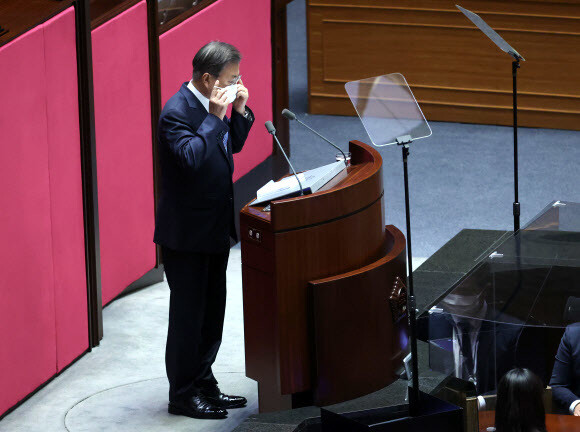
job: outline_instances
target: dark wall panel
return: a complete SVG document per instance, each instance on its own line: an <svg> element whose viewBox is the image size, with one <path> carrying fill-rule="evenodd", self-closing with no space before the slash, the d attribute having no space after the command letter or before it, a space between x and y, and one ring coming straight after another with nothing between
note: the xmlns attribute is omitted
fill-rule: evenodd
<svg viewBox="0 0 580 432"><path fill-rule="evenodd" d="M45 47L48 135L48 148L54 271L54 282L57 340L57 366L59 371L82 353L88 346L87 300L84 243L79 121L75 35L75 11L71 8L44 24Z"/></svg>

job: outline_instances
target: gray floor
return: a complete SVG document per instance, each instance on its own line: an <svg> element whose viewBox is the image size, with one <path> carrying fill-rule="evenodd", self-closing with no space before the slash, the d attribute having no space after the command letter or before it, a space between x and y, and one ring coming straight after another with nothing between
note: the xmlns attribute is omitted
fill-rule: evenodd
<svg viewBox="0 0 580 432"><path fill-rule="evenodd" d="M247 396L250 402L245 409L231 410L229 418L224 421L204 421L169 415L166 408L168 387L164 366L164 354L169 298L169 290L165 282L153 286L116 301L104 309L104 337L100 346L82 358L30 399L0 422L0 432L47 431L53 432L66 431L76 432L113 431L230 431L252 413L257 412L257 384L245 377L243 335L241 267L241 254L238 246L231 251L228 269L228 295L223 344L215 364L214 371L224 391Z"/></svg>
<svg viewBox="0 0 580 432"><path fill-rule="evenodd" d="M257 384L245 377L241 264L241 249L237 246L231 250L227 273L228 293L223 343L213 369L222 389L227 392L246 396L249 401L247 408L231 410L228 419L217 421L199 420L169 415L166 408L168 387L164 366L164 354L169 298L169 290L165 281L115 301L104 309L104 337L100 346L82 358L0 422L0 432L94 432L99 431L142 432L180 431L229 432L250 415L257 413ZM424 260L418 259L415 264L419 265Z"/></svg>

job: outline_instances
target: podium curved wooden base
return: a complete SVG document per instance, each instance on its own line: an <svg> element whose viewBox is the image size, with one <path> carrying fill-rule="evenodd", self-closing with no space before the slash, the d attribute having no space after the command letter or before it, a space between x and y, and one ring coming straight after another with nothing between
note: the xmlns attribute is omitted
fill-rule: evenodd
<svg viewBox="0 0 580 432"><path fill-rule="evenodd" d="M382 159L376 150L362 143L354 141L349 144L352 157L347 177L331 188L314 194L271 202L271 212L264 212L261 206L245 206L240 213L246 361L246 375L258 381L260 412L288 409L314 403L329 403L356 397L387 385L394 377L394 370L401 365L403 351L406 347L406 318L392 320L390 296L396 280L398 289L405 278L405 238L397 228L390 226L385 229L383 200ZM393 315L399 318L404 313L400 310ZM395 301L398 308L406 302Z"/></svg>
<svg viewBox="0 0 580 432"><path fill-rule="evenodd" d="M398 293L398 286L406 268L406 257L405 238L399 230L392 225L386 227L387 241L394 243L386 255L368 266L336 276L310 282L312 301L313 357L314 364L313 379L313 396L316 405L323 406L341 402L365 395L387 386L396 379L395 370L400 367L406 352L408 333L407 317L403 310L393 313L402 304L406 306L406 296Z"/></svg>

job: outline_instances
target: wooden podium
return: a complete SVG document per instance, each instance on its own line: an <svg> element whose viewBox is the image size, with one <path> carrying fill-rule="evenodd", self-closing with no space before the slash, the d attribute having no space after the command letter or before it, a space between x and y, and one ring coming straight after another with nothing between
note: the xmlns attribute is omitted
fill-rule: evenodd
<svg viewBox="0 0 580 432"><path fill-rule="evenodd" d="M353 140L349 145L352 158L346 176L314 194L274 201L269 212L263 210L263 204L243 207L240 214L245 340L246 375L258 382L260 412L275 411L313 404L326 405L358 397L380 389L392 382L407 350L406 289L403 282L406 278L405 237L396 227L384 225L382 158L374 148Z"/></svg>

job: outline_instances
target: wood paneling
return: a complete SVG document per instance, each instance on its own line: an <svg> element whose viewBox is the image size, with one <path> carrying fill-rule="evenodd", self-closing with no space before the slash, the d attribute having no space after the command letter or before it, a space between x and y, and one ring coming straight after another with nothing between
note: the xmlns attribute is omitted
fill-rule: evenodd
<svg viewBox="0 0 580 432"><path fill-rule="evenodd" d="M551 432L568 432L578 430L579 426L579 420L573 415L546 414L546 429ZM488 430L495 425L495 411L483 411L479 413L480 420L479 425L479 431L483 432Z"/></svg>
<svg viewBox="0 0 580 432"><path fill-rule="evenodd" d="M0 0L0 47L10 41L68 8L73 4L73 0L60 1L52 0L27 0L25 4L20 0Z"/></svg>
<svg viewBox="0 0 580 432"><path fill-rule="evenodd" d="M315 194L316 200L309 199L308 195L284 200L274 201L271 206L272 225L276 231L287 230L326 222L335 218L337 214L346 215L359 211L380 199L382 195L382 160L378 152L373 148L368 147L368 151L360 151L360 142L355 141L356 145L351 145L353 160L371 155L373 157L362 160L348 168L348 176L329 191L320 191Z"/></svg>
<svg viewBox="0 0 580 432"><path fill-rule="evenodd" d="M309 347L308 310L307 285L309 281L341 273L362 267L384 255L385 230L384 225L383 200L379 199L373 205L350 216L322 225L276 234L276 247L275 252L277 272L277 280L276 289L279 321L285 325L279 327L280 352L281 390L283 394L296 393L310 389L312 384L310 375L311 359Z"/></svg>
<svg viewBox="0 0 580 432"><path fill-rule="evenodd" d="M281 114L282 110L289 107L288 70L287 18L287 4L293 0L271 0L272 49L273 118L272 120L277 131L277 137L289 158L291 154L290 147L289 122ZM289 172L289 168L285 159L281 153L277 145L273 144L273 153L275 157L273 168L273 177L277 178L281 177Z"/></svg>
<svg viewBox="0 0 580 432"><path fill-rule="evenodd" d="M138 3L141 0L90 0L91 28L94 29L108 21Z"/></svg>
<svg viewBox="0 0 580 432"><path fill-rule="evenodd" d="M345 0L308 0L309 97L311 114L355 115L354 110L344 89L347 81L395 72L404 74L428 120L512 125L512 89L511 58L501 51L454 6L454 2L445 0L428 0L414 1L411 6L401 7L400 3L388 0L349 2ZM580 53L576 48L580 43L580 1L464 1L463 6L477 13L526 58L518 73L518 87L519 125L580 130Z"/></svg>
<svg viewBox="0 0 580 432"><path fill-rule="evenodd" d="M246 212L255 218L258 225L263 227L265 221L274 231L283 231L330 221L338 214L344 215L353 213L373 203L382 196L382 159L380 155L375 149L355 140L351 142L352 161L357 160L359 162L348 168L348 176L329 190L321 190L311 195L274 201L271 205L271 212L263 212L261 205L248 207ZM314 195L317 200L311 200Z"/></svg>
<svg viewBox="0 0 580 432"><path fill-rule="evenodd" d="M387 386L396 379L395 371L400 367L407 348L406 340L408 331L406 314L395 319L392 313L389 298L395 282L406 272L405 237L398 229L391 225L385 229L389 253L373 263L357 270L309 283L312 304L314 380L314 398L317 404L322 406L341 402L368 394Z"/></svg>
<svg viewBox="0 0 580 432"><path fill-rule="evenodd" d="M382 259L395 250L395 235L385 230L381 156L372 148L354 140L350 145L352 165L346 178L329 190L309 195L271 202L271 213L264 212L262 206L247 206L242 209L240 217L242 252L242 268L244 288L244 311L246 350L246 374L259 382L261 411L272 411L299 406L298 393L307 400L315 382L312 372L314 363L311 344L313 331L311 319L311 299L308 294L308 282L338 275L339 279L355 280L355 272ZM404 264L401 271L399 262L392 270L404 278Z"/></svg>

